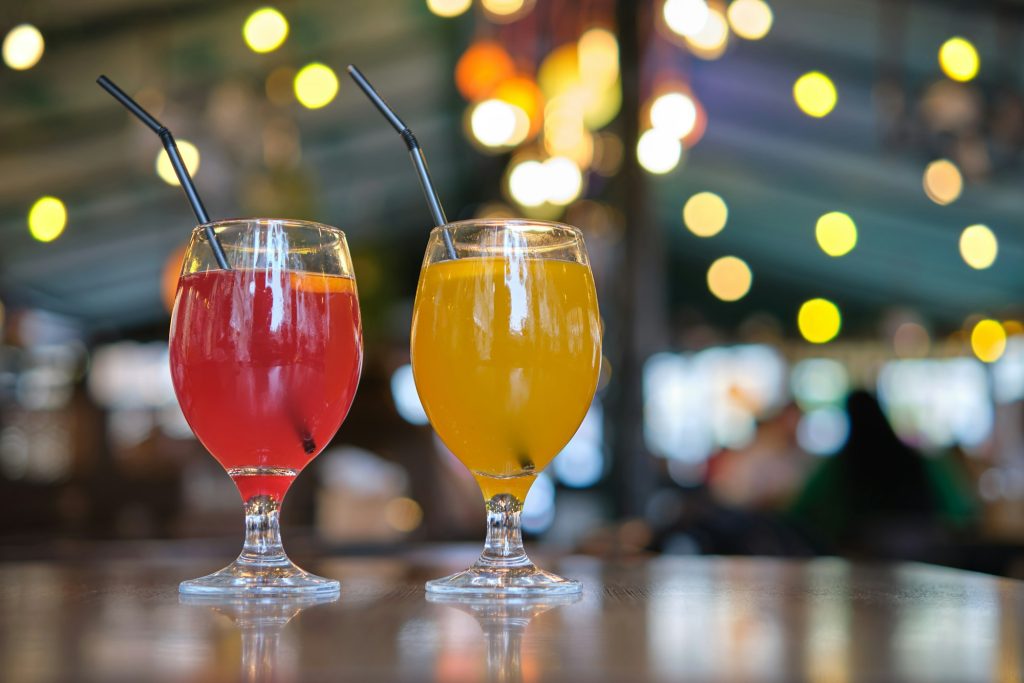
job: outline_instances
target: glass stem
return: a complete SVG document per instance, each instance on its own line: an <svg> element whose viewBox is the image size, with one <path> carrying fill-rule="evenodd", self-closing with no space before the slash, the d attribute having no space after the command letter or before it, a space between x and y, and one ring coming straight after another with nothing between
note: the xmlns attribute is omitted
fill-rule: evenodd
<svg viewBox="0 0 1024 683"><path fill-rule="evenodd" d="M265 566L270 565L290 564L282 546L279 523L279 502L268 495L256 495L244 502L246 533L243 549L237 561L240 564Z"/></svg>
<svg viewBox="0 0 1024 683"><path fill-rule="evenodd" d="M511 494L497 494L487 502L487 531L484 549L476 564L477 567L496 568L522 567L532 565L523 547L521 527L521 519L522 503Z"/></svg>

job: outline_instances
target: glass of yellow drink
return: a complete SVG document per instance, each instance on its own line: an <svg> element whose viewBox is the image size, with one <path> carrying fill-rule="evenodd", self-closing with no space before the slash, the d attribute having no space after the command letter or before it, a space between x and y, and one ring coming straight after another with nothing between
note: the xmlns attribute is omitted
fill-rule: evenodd
<svg viewBox="0 0 1024 683"><path fill-rule="evenodd" d="M580 583L538 569L528 558L521 542L520 515L524 499L537 476L572 438L588 410L597 385L601 354L601 331L595 287L581 233L571 226L523 219L462 221L432 230L416 294L411 337L412 366L417 390L431 423L444 443L474 475L484 495L488 515L485 548L477 562L465 571L426 583L427 592L524 596L579 592Z"/></svg>

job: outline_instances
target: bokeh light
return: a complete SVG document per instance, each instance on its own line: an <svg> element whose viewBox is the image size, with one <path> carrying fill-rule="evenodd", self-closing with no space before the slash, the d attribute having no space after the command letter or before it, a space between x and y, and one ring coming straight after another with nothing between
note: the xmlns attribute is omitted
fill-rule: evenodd
<svg viewBox="0 0 1024 683"><path fill-rule="evenodd" d="M962 176L958 168L953 162L946 159L938 159L928 164L923 175L923 185L926 195L934 202L941 205L949 205L961 195L963 184Z"/></svg>
<svg viewBox="0 0 1024 683"><path fill-rule="evenodd" d="M299 70L295 77L293 86L296 99L305 107L309 109L316 109L321 108L333 101L337 94L339 87L339 81L334 71L329 67L321 63L311 63Z"/></svg>
<svg viewBox="0 0 1024 683"><path fill-rule="evenodd" d="M43 196L34 202L28 214L28 228L32 237L41 242L51 242L61 235L65 228L67 221L67 211L63 202L58 198L51 196Z"/></svg>
<svg viewBox="0 0 1024 683"><path fill-rule="evenodd" d="M707 17L703 25L697 33L687 36L686 41L691 52L700 59L711 60L719 58L727 49L729 34L729 25L723 13L713 8L708 11Z"/></svg>
<svg viewBox="0 0 1024 683"><path fill-rule="evenodd" d="M977 224L965 228L961 235L959 242L959 248L962 258L972 269L985 269L990 267L995 261L998 254L998 241L991 229L984 225Z"/></svg>
<svg viewBox="0 0 1024 683"><path fill-rule="evenodd" d="M531 10L535 0L481 0L481 5L487 17L493 21L500 23L508 23L519 19Z"/></svg>
<svg viewBox="0 0 1024 683"><path fill-rule="evenodd" d="M811 343L820 344L826 343L836 337L841 327L841 315L837 306L829 300L822 298L817 298L806 301L800 308L798 314L798 328L804 339Z"/></svg>
<svg viewBox="0 0 1024 683"><path fill-rule="evenodd" d="M26 23L15 26L6 35L2 45L2 54L5 64L10 68L16 70L26 70L31 68L39 62L45 50L45 42L41 33L35 26Z"/></svg>
<svg viewBox="0 0 1024 683"><path fill-rule="evenodd" d="M509 192L513 200L524 207L535 207L544 204L548 197L547 174L541 162L533 159L516 163L512 168L508 180Z"/></svg>
<svg viewBox="0 0 1024 683"><path fill-rule="evenodd" d="M565 206L571 203L581 195L583 184L583 178L580 169L571 159L564 157L551 157L542 164L546 177L547 201L560 206Z"/></svg>
<svg viewBox="0 0 1024 683"><path fill-rule="evenodd" d="M591 83L598 87L608 87L615 83L619 75L619 47L617 39L612 32L602 28L593 28L584 32L580 38L577 47L578 67L580 78L583 82Z"/></svg>
<svg viewBox="0 0 1024 683"><path fill-rule="evenodd" d="M848 253L856 246L858 235L855 223L848 214L836 211L827 213L821 216L816 223L815 235L818 244L825 253L833 257L839 257Z"/></svg>
<svg viewBox="0 0 1024 683"><path fill-rule="evenodd" d="M200 166L200 155L197 147L189 141L184 139L177 139L176 144L186 169L190 176L195 176ZM176 186L180 185L166 150L161 149L156 159L155 165L156 171L161 180L170 185Z"/></svg>
<svg viewBox="0 0 1024 683"><path fill-rule="evenodd" d="M997 320L983 319L973 327L970 338L972 350L977 358L986 363L993 363L1003 356L1006 346L1006 334L1004 328Z"/></svg>
<svg viewBox="0 0 1024 683"><path fill-rule="evenodd" d="M527 136L530 124L528 115L520 108L498 99L488 99L474 106L470 115L470 126L473 137L484 146L493 148L514 146L523 141Z"/></svg>
<svg viewBox="0 0 1024 683"><path fill-rule="evenodd" d="M752 281L752 273L746 262L734 256L725 256L713 261L707 273L707 284L709 289L714 296L722 301L733 302L742 298L749 292Z"/></svg>
<svg viewBox="0 0 1024 683"><path fill-rule="evenodd" d="M773 22L773 14L769 5L763 0L733 0L727 10L727 18L733 31L737 36L749 40L758 40L764 38L770 30Z"/></svg>
<svg viewBox="0 0 1024 683"><path fill-rule="evenodd" d="M943 71L950 79L961 82L971 81L977 74L980 66L980 60L977 50L971 42L961 37L954 37L949 39L940 47L938 55L939 62Z"/></svg>
<svg viewBox="0 0 1024 683"><path fill-rule="evenodd" d="M810 410L800 418L797 427L797 439L798 445L809 453L820 456L826 456L833 455L840 450L845 443L849 435L849 419L847 413L840 408L833 406L826 406Z"/></svg>
<svg viewBox="0 0 1024 683"><path fill-rule="evenodd" d="M423 518L422 507L413 499L406 497L396 497L386 504L384 510L384 521L392 528L399 532L408 533L419 527Z"/></svg>
<svg viewBox="0 0 1024 683"><path fill-rule="evenodd" d="M833 110L837 101L837 91L831 79L821 72L815 71L804 74L798 78L793 87L793 96L799 108L806 114L812 117L819 118L826 116Z"/></svg>
<svg viewBox="0 0 1024 683"><path fill-rule="evenodd" d="M709 9L705 0L666 0L664 4L662 14L666 24L672 31L681 36L686 37L695 35L701 31L708 19Z"/></svg>
<svg viewBox="0 0 1024 683"><path fill-rule="evenodd" d="M665 174L677 167L682 157L682 146L678 138L658 129L649 129L640 136L637 146L637 157L640 164L644 169L653 174Z"/></svg>
<svg viewBox="0 0 1024 683"><path fill-rule="evenodd" d="M710 237L716 235L725 227L728 216L728 208L724 200L717 194L705 191L695 194L688 199L683 209L683 218L685 226L694 234L701 237Z"/></svg>
<svg viewBox="0 0 1024 683"><path fill-rule="evenodd" d="M663 131L675 137L682 139L689 135L696 125L698 113L697 108L693 100L689 95L679 92L669 92L656 98L650 107L650 119L652 127Z"/></svg>
<svg viewBox="0 0 1024 683"><path fill-rule="evenodd" d="M515 76L504 81L493 90L491 97L517 107L525 113L528 121L527 138L535 135L541 128L545 103L543 95L538 85L530 78L523 76Z"/></svg>
<svg viewBox="0 0 1024 683"><path fill-rule="evenodd" d="M278 10L272 7L264 7L253 12L246 20L243 26L243 37L248 47L256 53L268 53L274 51L283 44L289 34L289 24L284 15Z"/></svg>
<svg viewBox="0 0 1024 683"><path fill-rule="evenodd" d="M427 0L426 3L429 11L438 16L446 18L456 17L466 12L471 6L473 0Z"/></svg>
<svg viewBox="0 0 1024 683"><path fill-rule="evenodd" d="M488 97L504 81L515 75L515 65L507 52L499 43L488 41L481 41L473 44L463 53L456 64L455 75L456 87L466 100L477 101Z"/></svg>

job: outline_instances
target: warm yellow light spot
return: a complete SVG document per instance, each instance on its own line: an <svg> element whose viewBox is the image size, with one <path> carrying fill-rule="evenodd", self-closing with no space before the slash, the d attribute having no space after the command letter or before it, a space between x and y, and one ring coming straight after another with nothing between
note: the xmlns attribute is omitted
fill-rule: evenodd
<svg viewBox="0 0 1024 683"><path fill-rule="evenodd" d="M274 51L283 44L289 34L289 25L287 20L281 12L272 7L264 7L253 12L246 20L243 26L243 37L248 47L256 53L268 53Z"/></svg>
<svg viewBox="0 0 1024 683"><path fill-rule="evenodd" d="M701 237L710 237L719 233L726 224L728 216L728 209L724 200L717 194L705 191L695 194L688 199L683 209L683 218L685 226L694 234Z"/></svg>
<svg viewBox="0 0 1024 683"><path fill-rule="evenodd" d="M995 234L986 226L978 224L965 228L961 235L959 243L960 254L965 262L974 269L985 269L991 266L996 259L998 252L998 244Z"/></svg>
<svg viewBox="0 0 1024 683"><path fill-rule="evenodd" d="M681 139L690 134L696 125L698 113L695 103L689 95L679 92L669 92L656 98L650 107L650 118L652 127L663 131Z"/></svg>
<svg viewBox="0 0 1024 683"><path fill-rule="evenodd" d="M724 53L728 43L729 33L728 23L724 15L717 9L709 9L706 21L698 32L686 37L687 44L691 52L696 56L702 59L709 60L717 59Z"/></svg>
<svg viewBox="0 0 1024 683"><path fill-rule="evenodd" d="M839 333L841 326L841 315L837 306L832 302L822 298L817 298L806 301L799 310L798 317L798 326L801 334L809 343L822 344L831 340Z"/></svg>
<svg viewBox="0 0 1024 683"><path fill-rule="evenodd" d="M500 21L506 21L512 18L524 9L526 2L525 0L481 0L481 5L487 14Z"/></svg>
<svg viewBox="0 0 1024 683"><path fill-rule="evenodd" d="M893 336L893 347L897 356L901 358L917 358L927 356L931 345L931 340L928 331L920 324L913 322L904 322L897 327Z"/></svg>
<svg viewBox="0 0 1024 683"><path fill-rule="evenodd" d="M504 81L494 89L491 97L519 108L527 115L529 124L527 137L534 135L539 131L543 121L544 105L544 98L537 84L531 78L524 76L515 76Z"/></svg>
<svg viewBox="0 0 1024 683"><path fill-rule="evenodd" d="M981 63L976 49L972 43L961 37L953 37L946 41L940 48L938 55L940 65L944 73L952 80L963 82L969 81L977 75Z"/></svg>
<svg viewBox="0 0 1024 683"><path fill-rule="evenodd" d="M473 0L427 0L426 4L429 10L434 14L441 17L448 18L454 17L465 13L471 6Z"/></svg>
<svg viewBox="0 0 1024 683"><path fill-rule="evenodd" d="M198 170L200 163L200 155L196 146L187 140L179 139L176 143L185 166L190 176L194 177ZM158 176L169 185L176 186L180 185L170 160L165 150L161 150L157 157L155 166Z"/></svg>
<svg viewBox="0 0 1024 683"><path fill-rule="evenodd" d="M385 522L395 530L405 533L413 531L420 526L423 516L422 508L415 500L405 497L399 497L391 500L385 505L384 514Z"/></svg>
<svg viewBox="0 0 1024 683"><path fill-rule="evenodd" d="M682 158L682 146L678 138L658 129L649 129L641 135L637 145L637 157L640 164L644 169L653 174L665 174L676 168Z"/></svg>
<svg viewBox="0 0 1024 683"><path fill-rule="evenodd" d="M972 350L978 359L987 363L995 362L1003 355L1006 345L1006 333L1002 325L997 320L985 319L978 322L972 329L970 338Z"/></svg>
<svg viewBox="0 0 1024 683"><path fill-rule="evenodd" d="M666 0L662 9L663 17L667 26L678 35L685 37L696 35L704 26L708 18L709 10L705 0Z"/></svg>
<svg viewBox="0 0 1024 683"><path fill-rule="evenodd" d="M765 37L770 30L773 22L773 14L769 5L763 0L733 0L727 9L727 17L733 30L739 37L749 40L757 40Z"/></svg>
<svg viewBox="0 0 1024 683"><path fill-rule="evenodd" d="M8 31L2 45L2 54L5 64L13 70L28 70L37 64L44 53L45 43L42 35L36 27L30 24L21 24Z"/></svg>
<svg viewBox="0 0 1024 683"><path fill-rule="evenodd" d="M603 28L592 28L583 33L579 40L577 48L578 54L578 66L580 78L583 82L592 84L596 87L609 87L615 83L619 75L619 47L617 39L613 33Z"/></svg>
<svg viewBox="0 0 1024 683"><path fill-rule="evenodd" d="M923 185L926 195L934 202L941 205L949 205L961 195L963 183L961 174L957 166L951 161L944 159L939 159L928 164L923 175Z"/></svg>
<svg viewBox="0 0 1024 683"><path fill-rule="evenodd" d="M67 213L65 205L60 199L50 196L45 196L38 199L31 207L28 216L28 227L33 238L41 242L50 242L60 236L67 224Z"/></svg>
<svg viewBox="0 0 1024 683"><path fill-rule="evenodd" d="M581 194L583 186L583 179L581 171L574 161L565 157L551 157L542 164L547 177L546 184L547 200L553 204L565 206L573 202Z"/></svg>
<svg viewBox="0 0 1024 683"><path fill-rule="evenodd" d="M506 50L497 42L481 41L473 44L463 53L456 64L455 79L457 89L468 101L476 101L489 97L498 85L515 74L515 65Z"/></svg>
<svg viewBox="0 0 1024 683"><path fill-rule="evenodd" d="M816 239L821 249L830 256L839 257L848 253L856 246L858 234L855 222L844 212L831 212L823 215L817 220L815 232Z"/></svg>
<svg viewBox="0 0 1024 683"><path fill-rule="evenodd" d="M546 185L547 174L541 162L534 160L528 160L516 164L512 167L508 179L509 193L514 201L524 207L536 207L545 203L548 197L548 189Z"/></svg>
<svg viewBox="0 0 1024 683"><path fill-rule="evenodd" d="M739 300L749 292L752 281L752 274L748 265L742 260L733 256L725 256L714 261L707 272L707 282L709 289L714 296L722 301L731 302Z"/></svg>
<svg viewBox="0 0 1024 683"><path fill-rule="evenodd" d="M320 63L311 63L299 70L295 77L293 86L296 98L302 105L310 109L317 109L325 106L331 102L337 94L339 87L339 83L335 72L329 67Z"/></svg>
<svg viewBox="0 0 1024 683"><path fill-rule="evenodd" d="M821 72L815 71L804 74L796 81L793 88L793 96L798 106L805 114L817 118L824 117L832 111L837 101L837 91L831 79Z"/></svg>
<svg viewBox="0 0 1024 683"><path fill-rule="evenodd" d="M474 106L470 115L470 127L473 137L483 146L493 148L515 146L525 139L529 131L530 125L529 117L521 108L497 99L488 99Z"/></svg>

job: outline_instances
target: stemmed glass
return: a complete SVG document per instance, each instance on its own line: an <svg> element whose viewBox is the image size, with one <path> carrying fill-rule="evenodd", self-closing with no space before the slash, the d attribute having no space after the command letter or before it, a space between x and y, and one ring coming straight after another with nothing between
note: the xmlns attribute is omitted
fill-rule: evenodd
<svg viewBox="0 0 1024 683"><path fill-rule="evenodd" d="M574 227L548 222L513 219L456 222L431 231L414 304L411 351L416 388L432 425L445 444L473 474L482 490L487 510L487 535L482 555L468 570L425 584L428 592L520 596L576 593L581 584L538 569L528 558L522 544L520 515L527 492L540 473L575 433L589 408L597 385L601 354L601 334L596 291L581 233Z"/></svg>
<svg viewBox="0 0 1024 683"><path fill-rule="evenodd" d="M193 230L177 289L170 330L170 363L175 391L186 419L196 436L232 477L244 501L246 532L243 550L233 563L214 574L180 583L180 591L187 594L302 595L338 592L339 582L307 573L290 562L281 544L278 515L282 500L297 475L330 441L348 413L358 382L362 361L362 335L356 287L344 232L312 222L260 218L221 221L211 224L231 268L219 269L204 225Z"/></svg>

